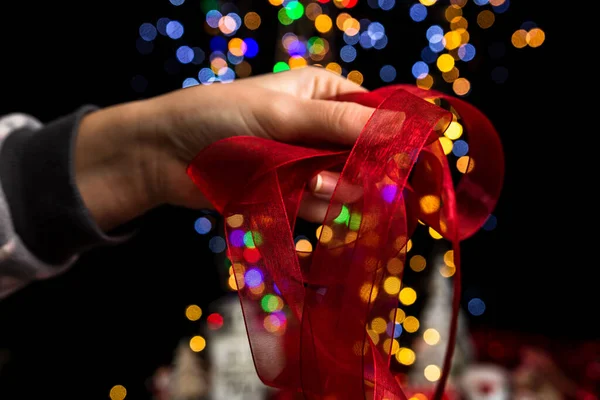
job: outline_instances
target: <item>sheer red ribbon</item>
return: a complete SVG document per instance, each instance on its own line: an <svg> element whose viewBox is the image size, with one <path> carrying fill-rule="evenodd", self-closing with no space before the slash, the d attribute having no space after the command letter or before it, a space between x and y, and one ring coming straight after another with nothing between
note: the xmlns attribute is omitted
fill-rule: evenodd
<svg viewBox="0 0 600 400"><path fill-rule="evenodd" d="M456 270L451 335L434 398L442 399L454 346L460 297L460 263L459 242L476 232L483 224L496 204L502 186L504 163L500 141L491 123L480 111L462 100L433 91L398 84L371 92L347 95L336 100L352 101L376 108L351 151L326 150L302 147L251 137L236 137L220 141L203 150L189 166L188 174L225 219L228 255L232 262L257 373L265 384L294 392L306 399L369 399L384 400L407 399L400 384L389 368L398 293L385 286L390 277L402 278L402 269L389 265L403 265L408 241L420 219L453 244ZM294 225L306 183L318 172L343 167L342 172L322 226L316 247L312 253L297 253L293 236ZM448 161L438 138L457 114L468 136L470 164L455 188ZM375 319L391 322L392 329L377 335L370 325ZM433 98L444 99L454 108L450 112L425 100Z"/></svg>

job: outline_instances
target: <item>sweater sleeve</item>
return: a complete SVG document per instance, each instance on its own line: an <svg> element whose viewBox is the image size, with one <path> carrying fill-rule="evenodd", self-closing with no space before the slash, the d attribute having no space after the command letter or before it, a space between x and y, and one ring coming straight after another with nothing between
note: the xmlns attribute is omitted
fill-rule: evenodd
<svg viewBox="0 0 600 400"><path fill-rule="evenodd" d="M68 269L82 252L95 247L120 243L127 239L131 234L109 235L99 229L85 206L75 183L73 165L74 156L73 151L80 121L86 114L95 110L93 106L85 106L71 114L44 125L32 117L22 114L12 114L0 119L0 300L33 281L55 276Z"/></svg>

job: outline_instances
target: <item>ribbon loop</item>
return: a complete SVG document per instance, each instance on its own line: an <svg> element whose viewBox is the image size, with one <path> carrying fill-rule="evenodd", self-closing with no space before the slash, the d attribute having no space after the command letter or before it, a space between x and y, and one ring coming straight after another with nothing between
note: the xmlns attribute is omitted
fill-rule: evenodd
<svg viewBox="0 0 600 400"><path fill-rule="evenodd" d="M351 151L312 149L255 138L239 137L218 142L203 151L189 166L188 174L225 218L229 257L232 262L257 373L266 384L301 394L304 398L324 400L345 399L405 400L406 396L389 367L390 357L395 352L394 323L408 240L420 218L453 244L455 251L456 280L451 329L446 359L436 394L440 399L447 377L454 343L459 302L459 241L473 234L486 220L499 195L503 171L501 147L492 126L481 113L462 101L437 93L404 86L395 86L368 93L349 95L339 99L377 107ZM306 182L318 172L342 166L342 170L313 253L297 253L292 232ZM422 99L430 97L446 98L460 114L469 133L470 153L479 164L465 175L455 191L447 158L438 139L457 115Z"/></svg>

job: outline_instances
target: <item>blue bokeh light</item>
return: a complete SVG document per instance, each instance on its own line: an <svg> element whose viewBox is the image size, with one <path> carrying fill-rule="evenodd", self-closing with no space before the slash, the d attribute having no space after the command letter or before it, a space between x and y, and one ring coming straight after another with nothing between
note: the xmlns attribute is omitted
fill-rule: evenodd
<svg viewBox="0 0 600 400"><path fill-rule="evenodd" d="M176 56L179 62L183 64L187 64L191 62L194 58L195 54L194 55L194 51L191 47L183 45L179 47L176 52Z"/></svg>
<svg viewBox="0 0 600 400"><path fill-rule="evenodd" d="M246 51L243 55L248 58L252 58L256 56L257 55L259 50L259 46L255 39L251 38L247 38L243 40L246 45Z"/></svg>
<svg viewBox="0 0 600 400"><path fill-rule="evenodd" d="M216 253L220 253L224 251L226 248L226 243L224 239L220 236L213 236L209 241L209 248L212 252Z"/></svg>
<svg viewBox="0 0 600 400"><path fill-rule="evenodd" d="M196 220L194 224L194 228L196 232L203 235L208 233L211 231L212 227L211 221L207 218L205 217L201 217Z"/></svg>
<svg viewBox="0 0 600 400"><path fill-rule="evenodd" d="M182 24L178 21L173 20L168 22L166 26L166 30L167 36L168 36L172 39L178 39L182 37L184 33L184 28Z"/></svg>
<svg viewBox="0 0 600 400"><path fill-rule="evenodd" d="M480 316L485 312L486 306L482 299L478 298L472 298L468 303L467 307L470 314L474 316Z"/></svg>
<svg viewBox="0 0 600 400"><path fill-rule="evenodd" d="M182 88L186 88L199 85L199 81L194 78L187 78L183 81L182 86Z"/></svg>
<svg viewBox="0 0 600 400"><path fill-rule="evenodd" d="M417 79L422 79L427 76L429 72L429 68L428 64L422 61L417 61L412 67L412 72L413 76Z"/></svg>
<svg viewBox="0 0 600 400"><path fill-rule="evenodd" d="M340 51L340 57L344 62L348 63L354 61L357 55L356 49L352 46L348 45L344 45Z"/></svg>
<svg viewBox="0 0 600 400"><path fill-rule="evenodd" d="M396 74L396 69L391 65L384 65L380 70L380 77L382 81L388 83L393 82L396 78L397 72Z"/></svg>
<svg viewBox="0 0 600 400"><path fill-rule="evenodd" d="M155 26L149 23L143 23L139 28L139 34L142 39L146 41L153 41L156 37L158 32Z"/></svg>
<svg viewBox="0 0 600 400"><path fill-rule="evenodd" d="M425 20L428 12L426 6L422 5L424 4L416 3L418 4L415 4L410 7L409 14L412 20L416 22L420 22Z"/></svg>

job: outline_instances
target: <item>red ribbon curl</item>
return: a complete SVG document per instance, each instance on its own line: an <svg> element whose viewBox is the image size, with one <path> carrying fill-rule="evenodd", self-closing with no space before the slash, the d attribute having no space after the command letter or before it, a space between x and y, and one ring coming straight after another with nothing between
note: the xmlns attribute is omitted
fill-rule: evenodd
<svg viewBox="0 0 600 400"><path fill-rule="evenodd" d="M438 92L397 84L370 92L347 95L335 100L351 101L376 108L351 151L314 149L251 137L235 137L219 141L203 150L188 167L188 174L226 220L225 232L257 374L266 385L295 392L306 399L325 400L344 399L406 400L406 395L389 367L392 350L393 329L377 335L370 325L374 319L394 322L399 293L384 286L390 277L402 278L402 268L391 268L390 265L404 265L407 242L420 219L453 244L456 267L452 318L446 355L434 397L442 399L454 347L460 298L460 242L475 233L484 223L495 206L500 193L504 171L504 158L499 138L490 121L474 107L459 99ZM312 254L297 253L292 233L306 182L320 171L342 167L342 172L321 228L318 243ZM438 139L458 114L468 136L470 162L459 183L454 185L446 156ZM456 115L425 100L434 98L442 99L452 107Z"/></svg>

